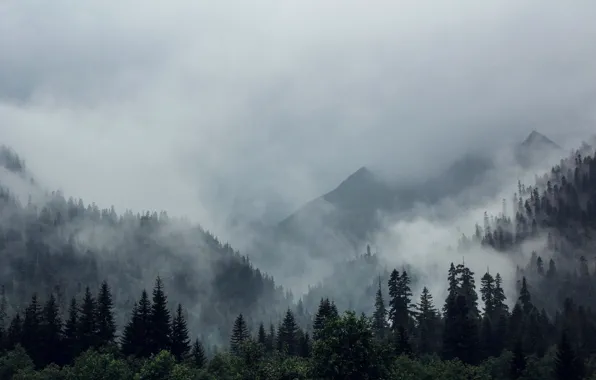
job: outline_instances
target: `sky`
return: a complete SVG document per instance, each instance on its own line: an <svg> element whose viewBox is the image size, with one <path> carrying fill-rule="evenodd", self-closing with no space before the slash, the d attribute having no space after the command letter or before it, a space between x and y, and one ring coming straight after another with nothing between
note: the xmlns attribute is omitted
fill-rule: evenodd
<svg viewBox="0 0 596 380"><path fill-rule="evenodd" d="M300 205L328 191L361 166L369 164L393 179L413 180L426 177L464 152L489 149L521 140L534 128L556 140L589 132L595 120L596 88L596 24L592 19L596 11L596 3L589 1L452 1L448 2L327 0L279 1L153 1L123 0L116 2L55 0L51 2L5 0L0 3L0 141L15 148L41 183L106 207L167 210L172 215L185 215L227 239L225 225L231 214L279 221Z"/></svg>

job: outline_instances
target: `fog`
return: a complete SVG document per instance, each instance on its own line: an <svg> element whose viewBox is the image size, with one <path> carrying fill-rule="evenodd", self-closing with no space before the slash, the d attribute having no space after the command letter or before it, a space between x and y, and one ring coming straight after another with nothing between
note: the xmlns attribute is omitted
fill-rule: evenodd
<svg viewBox="0 0 596 380"><path fill-rule="evenodd" d="M231 216L276 222L307 201L328 190L360 166L372 163L394 178L422 178L437 170L437 162L445 163L470 150L486 149L522 138L535 127L551 137L586 129L593 115L596 46L593 42L596 29L590 17L596 9L593 3L459 1L443 5L412 2L303 1L296 3L261 1L249 5L239 1L199 3L179 0L164 3L127 0L114 4L92 0L81 4L60 0L46 4L8 0L0 4L0 126L2 142L18 150L41 183L102 205L114 205L119 209L166 209L172 214L185 214L234 243L234 235L225 227Z"/></svg>

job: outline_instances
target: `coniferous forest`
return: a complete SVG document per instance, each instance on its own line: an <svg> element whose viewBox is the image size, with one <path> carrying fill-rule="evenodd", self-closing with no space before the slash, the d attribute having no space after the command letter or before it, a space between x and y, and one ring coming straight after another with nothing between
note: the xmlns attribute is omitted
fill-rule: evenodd
<svg viewBox="0 0 596 380"><path fill-rule="evenodd" d="M444 268L445 299L435 299L426 286L415 280L415 269L400 267L377 272L365 286L371 313L338 307L335 300L322 295L322 287L294 303L293 296L256 268L243 256L202 229L182 220L172 219L165 214L122 215L52 193L42 208L32 201L23 204L6 189L2 190L0 248L2 290L0 306L0 379L515 379L539 379L568 380L596 378L596 273L592 245L596 224L596 161L593 148L585 144L530 185L520 184L512 198L513 214L487 215L468 236L462 236L459 249L472 252L475 246L493 250L522 262L515 273L517 293L513 299L506 298L502 274L494 272L474 273L463 261ZM19 174L24 168L17 158L9 155L11 164L4 167ZM377 258L369 250L355 262L376 262ZM527 243L536 248L524 259ZM201 252L201 265L190 259ZM181 250L189 256L172 254Z"/></svg>

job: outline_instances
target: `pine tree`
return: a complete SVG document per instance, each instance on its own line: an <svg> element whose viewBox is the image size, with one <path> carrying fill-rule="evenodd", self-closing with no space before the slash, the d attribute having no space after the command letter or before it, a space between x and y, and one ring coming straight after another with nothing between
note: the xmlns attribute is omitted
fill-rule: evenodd
<svg viewBox="0 0 596 380"><path fill-rule="evenodd" d="M508 314L508 307L506 303L506 297L503 290L502 285L502 278L498 272L495 277L495 284L493 300L494 300L495 313L500 314Z"/></svg>
<svg viewBox="0 0 596 380"><path fill-rule="evenodd" d="M495 318L495 311L496 307L495 302L495 282L493 277L487 272L484 275L481 280L481 286L480 290L481 294L481 298L485 306L484 310L485 314L491 318Z"/></svg>
<svg viewBox="0 0 596 380"><path fill-rule="evenodd" d="M171 344L170 338L171 334L170 328L171 324L171 318L170 313L167 307L167 298L164 292L162 280L158 277L157 277L153 293L149 329L150 353L156 354L163 350L169 349Z"/></svg>
<svg viewBox="0 0 596 380"><path fill-rule="evenodd" d="M40 344L41 323L42 311L36 294L34 294L31 299L29 306L25 309L25 315L22 326L22 330L21 343L31 358L36 364L41 362L42 354Z"/></svg>
<svg viewBox="0 0 596 380"><path fill-rule="evenodd" d="M523 277L522 281L522 285L519 294L518 302L522 305L522 309L526 315L528 314L532 311L533 307L532 303L531 302L531 296L528 289L527 282L525 277Z"/></svg>
<svg viewBox="0 0 596 380"><path fill-rule="evenodd" d="M203 346L199 339L197 338L194 342L191 353L192 361L195 368L200 369L204 367L207 361Z"/></svg>
<svg viewBox="0 0 596 380"><path fill-rule="evenodd" d="M17 345L21 343L22 339L22 331L23 321L18 311L12 319L7 332L7 336L6 349L10 350L14 349Z"/></svg>
<svg viewBox="0 0 596 380"><path fill-rule="evenodd" d="M406 330L403 326L399 326L395 335L395 342L394 347L396 355L401 356L399 355L412 356L412 349L409 337Z"/></svg>
<svg viewBox="0 0 596 380"><path fill-rule="evenodd" d="M257 342L264 347L266 346L267 339L267 335L263 324L262 321L259 325L259 327L257 337Z"/></svg>
<svg viewBox="0 0 596 380"><path fill-rule="evenodd" d="M97 329L96 312L97 308L96 301L92 295L89 287L86 287L84 296L80 311L78 323L78 330L79 348L83 352L97 345Z"/></svg>
<svg viewBox="0 0 596 380"><path fill-rule="evenodd" d="M0 351L4 350L4 345L6 337L7 324L8 312L8 303L6 297L5 288L3 284L0 289Z"/></svg>
<svg viewBox="0 0 596 380"><path fill-rule="evenodd" d="M572 348L567 336L566 332L562 332L559 343L558 342L554 366L554 377L558 380L579 380L583 378L584 373L583 364Z"/></svg>
<svg viewBox="0 0 596 380"><path fill-rule="evenodd" d="M121 344L123 353L125 355L131 355L139 357L149 357L151 354L149 342L149 332L151 312L151 304L147 292L143 289L139 302L134 304L132 310L130 319L127 325L125 326Z"/></svg>
<svg viewBox="0 0 596 380"><path fill-rule="evenodd" d="M240 353L240 349L243 343L248 340L250 336L248 330L246 323L242 314L239 314L234 323L230 340L230 348L231 352L237 355Z"/></svg>
<svg viewBox="0 0 596 380"><path fill-rule="evenodd" d="M327 321L331 319L338 318L338 312L336 306L327 298L325 299L321 299L319 305L317 312L315 315L313 323L313 339L317 340L321 339L321 334Z"/></svg>
<svg viewBox="0 0 596 380"><path fill-rule="evenodd" d="M520 340L518 340L515 345L513 352L513 356L511 360L510 367L510 377L512 380L516 380L520 378L525 370L527 365L526 357L525 357L522 344Z"/></svg>
<svg viewBox="0 0 596 380"><path fill-rule="evenodd" d="M40 350L44 357L40 360L43 367L51 363L60 364L66 364L68 359L62 356L62 330L63 326L56 300L53 294L51 294L42 311L42 315L40 331L41 335L40 338Z"/></svg>
<svg viewBox="0 0 596 380"><path fill-rule="evenodd" d="M475 286L474 274L469 268L462 265L458 265L461 276L461 291L465 298L468 306L468 310L470 314L473 318L479 319L480 313L478 307L478 297Z"/></svg>
<svg viewBox="0 0 596 380"><path fill-rule="evenodd" d="M68 318L65 323L64 330L64 337L63 341L64 345L64 348L66 352L67 362L71 362L80 352L79 344L78 325L79 324L78 317L78 313L79 311L77 303L76 298L73 297L71 301L70 306L68 312Z"/></svg>
<svg viewBox="0 0 596 380"><path fill-rule="evenodd" d="M379 277L379 283L376 295L375 302L375 310L373 316L373 331L377 339L381 340L385 339L388 327L387 318L387 312L383 298L382 292L381 281Z"/></svg>
<svg viewBox="0 0 596 380"><path fill-rule="evenodd" d="M289 355L296 355L298 351L298 327L294 316L291 310L288 309L284 318L280 329L278 333L279 346Z"/></svg>
<svg viewBox="0 0 596 380"><path fill-rule="evenodd" d="M399 295L399 285L401 281L400 277L400 273L395 268L391 273L388 283L389 293L389 307L388 316L391 323L391 327L392 331L396 332L399 324L399 310L400 306Z"/></svg>
<svg viewBox="0 0 596 380"><path fill-rule="evenodd" d="M113 302L111 292L109 286L105 280L101 285L97 299L97 326L98 344L101 346L114 343L116 336L116 326L113 308Z"/></svg>
<svg viewBox="0 0 596 380"><path fill-rule="evenodd" d="M416 314L417 340L417 347L419 352L424 354L436 352L437 346L436 342L438 338L439 318L438 312L434 306L432 296L427 288L424 287L421 294L419 302L417 306L418 313Z"/></svg>
<svg viewBox="0 0 596 380"><path fill-rule="evenodd" d="M265 348L266 352L273 352L273 351L276 346L276 342L277 340L275 328L273 324L271 323L270 325L269 332L267 335L266 343Z"/></svg>
<svg viewBox="0 0 596 380"><path fill-rule="evenodd" d="M181 360L186 357L190 350L191 349L190 344L189 334L186 321L184 317L181 305L179 303L176 313L175 317L173 318L171 330L171 352L177 360Z"/></svg>

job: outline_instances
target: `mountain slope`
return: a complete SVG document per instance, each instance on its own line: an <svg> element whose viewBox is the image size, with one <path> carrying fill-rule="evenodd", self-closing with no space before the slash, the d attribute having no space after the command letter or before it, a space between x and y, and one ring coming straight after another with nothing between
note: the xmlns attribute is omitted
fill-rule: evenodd
<svg viewBox="0 0 596 380"><path fill-rule="evenodd" d="M312 258L321 257L340 260L357 255L371 238L382 227L383 217L397 218L405 212L412 209L416 203L432 205L447 197L457 200L459 194L483 182L496 166L492 156L480 154L468 154L453 163L442 174L416 185L403 186L390 184L365 167L360 168L341 183L333 190L310 202L282 221L271 231L266 239L269 243L259 246L260 251L271 252L266 257L269 261L268 271L283 262L280 257L276 262L275 257L282 248L292 247L294 254ZM528 167L546 155L561 149L557 144L538 132L533 131L524 141L514 148L514 158L520 166ZM298 258L293 257L292 273L276 272L280 275L294 275L307 268L298 264ZM491 184L485 191L497 191ZM462 202L470 202L469 197L463 197Z"/></svg>

